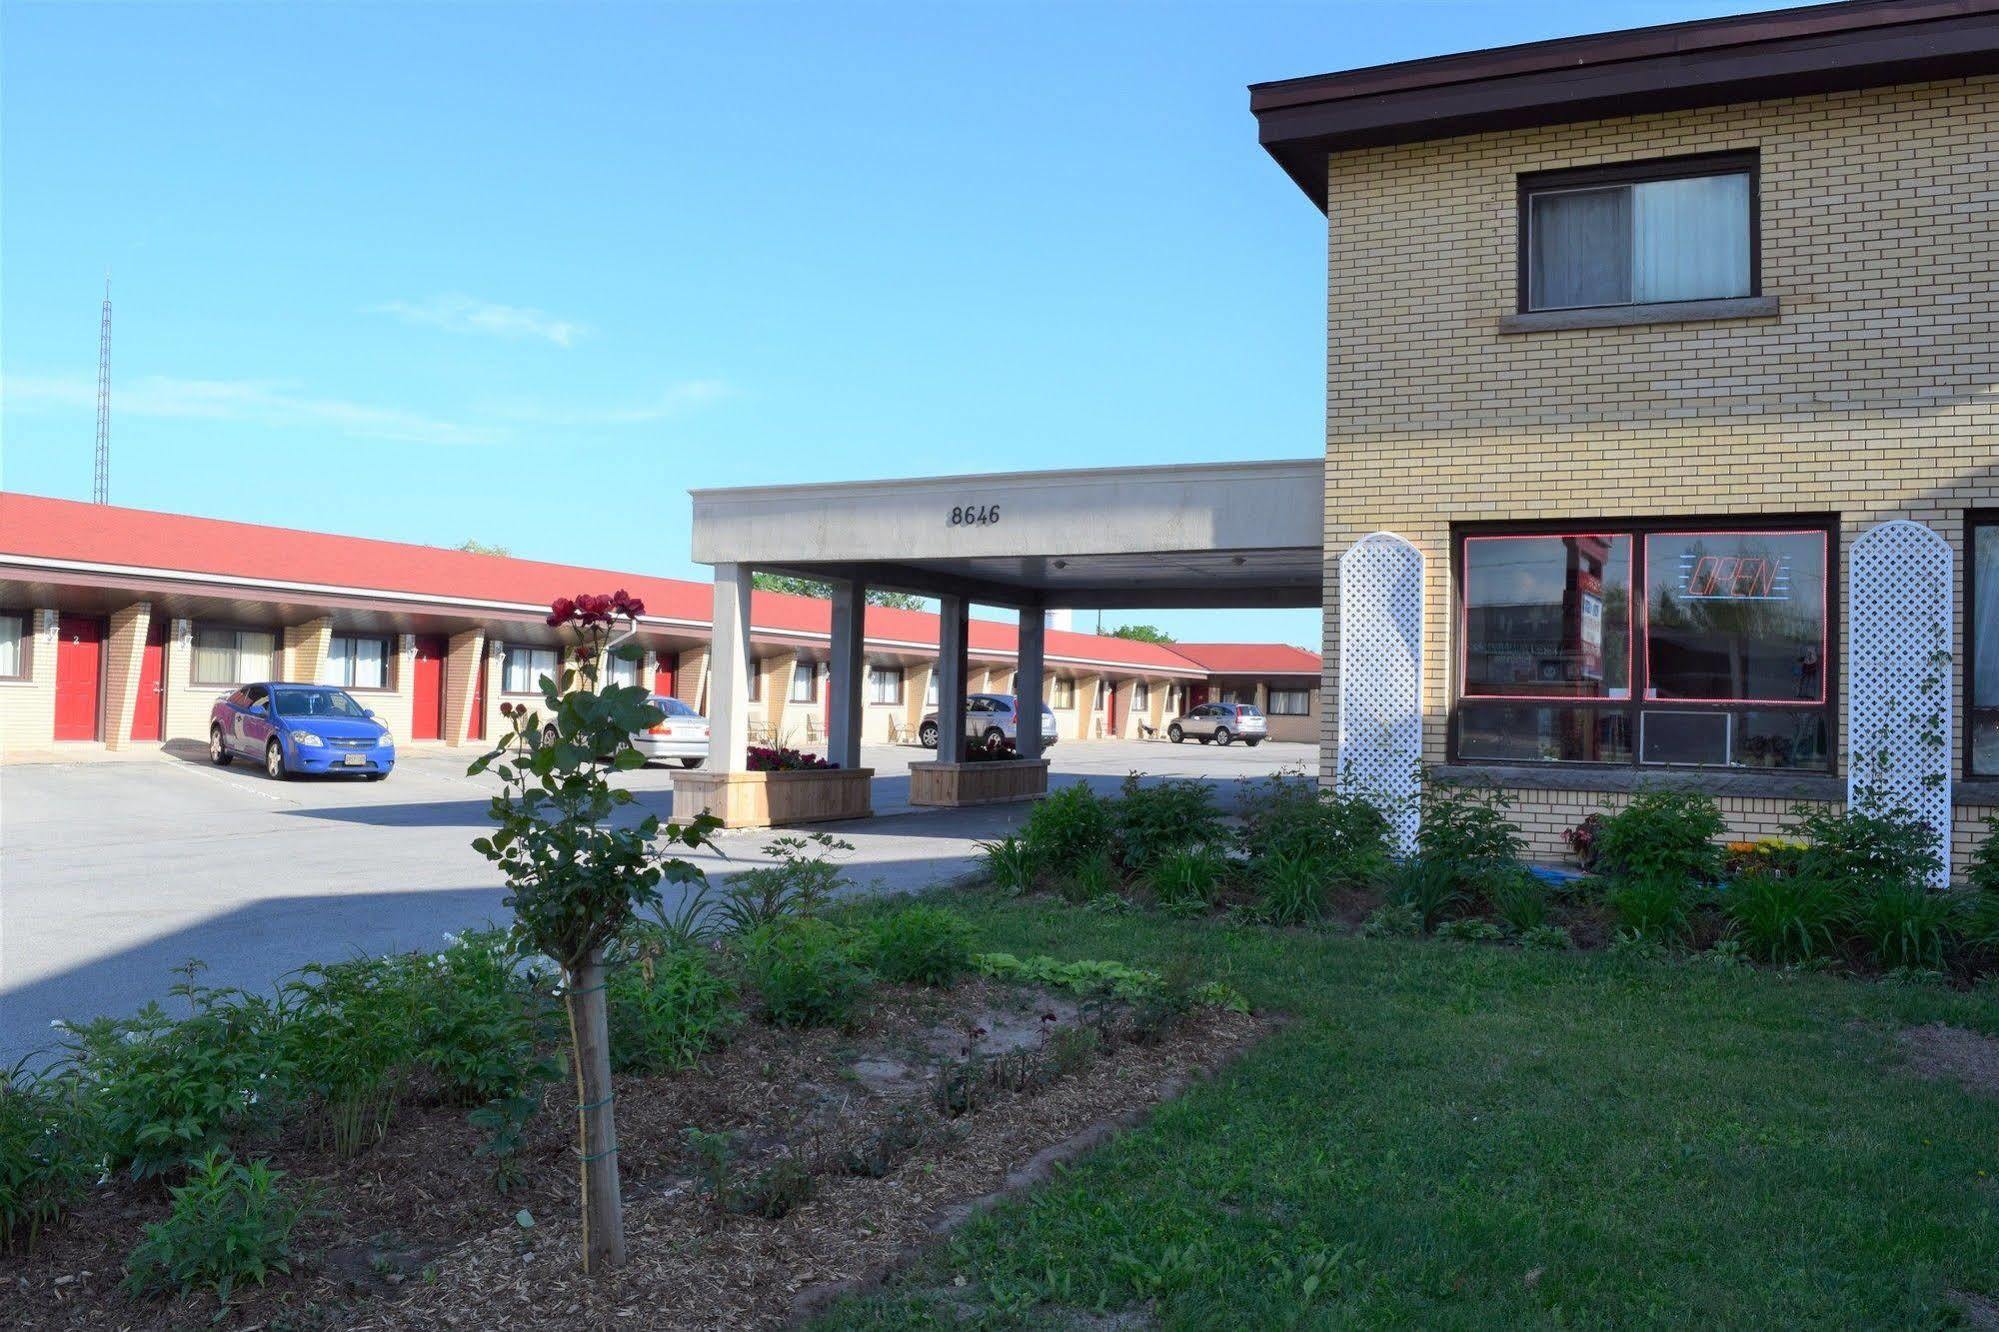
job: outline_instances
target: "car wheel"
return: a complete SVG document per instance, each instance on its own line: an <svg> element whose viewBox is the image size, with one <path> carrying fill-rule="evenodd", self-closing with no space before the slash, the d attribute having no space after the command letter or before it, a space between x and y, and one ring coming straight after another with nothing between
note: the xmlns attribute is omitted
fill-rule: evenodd
<svg viewBox="0 0 1999 1332"><path fill-rule="evenodd" d="M700 757L682 757L680 761L682 768L691 770L700 768L703 764L705 760Z"/></svg>
<svg viewBox="0 0 1999 1332"><path fill-rule="evenodd" d="M284 759L281 743L274 738L267 744L265 765L267 774L272 780L286 780L289 775Z"/></svg>
<svg viewBox="0 0 1999 1332"><path fill-rule="evenodd" d="M363 774L365 780L372 782L377 782L383 780L387 774L380 772L369 772Z"/></svg>
<svg viewBox="0 0 1999 1332"><path fill-rule="evenodd" d="M989 751L998 751L1004 748L1006 744L1006 738L1003 730L997 727L992 727L987 729L981 738L982 746Z"/></svg>
<svg viewBox="0 0 1999 1332"><path fill-rule="evenodd" d="M1253 748L1262 743L1262 738L1244 738L1245 747Z"/></svg>
<svg viewBox="0 0 1999 1332"><path fill-rule="evenodd" d="M1168 738L1174 745L1184 742L1185 734L1181 727L1176 724L1169 726L1167 733Z"/></svg>
<svg viewBox="0 0 1999 1332"><path fill-rule="evenodd" d="M1215 743L1221 746L1226 746L1230 744L1233 738L1230 731L1225 727L1219 727L1214 734Z"/></svg>
<svg viewBox="0 0 1999 1332"><path fill-rule="evenodd" d="M217 766L227 766L233 758L224 742L221 726L212 726L209 747L209 755L212 763Z"/></svg>
<svg viewBox="0 0 1999 1332"><path fill-rule="evenodd" d="M934 749L938 747L939 735L938 726L934 723L924 723L919 730L918 736L919 744L926 749Z"/></svg>

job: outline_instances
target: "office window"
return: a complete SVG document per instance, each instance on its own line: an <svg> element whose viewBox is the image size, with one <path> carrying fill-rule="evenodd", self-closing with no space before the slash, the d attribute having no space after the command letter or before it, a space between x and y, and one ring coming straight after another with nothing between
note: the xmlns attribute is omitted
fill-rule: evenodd
<svg viewBox="0 0 1999 1332"><path fill-rule="evenodd" d="M1523 531L1463 535L1457 550L1461 623L1454 742L1461 760L1829 769L1831 712L1826 659L1830 535L1827 528L1618 527L1593 532Z"/></svg>
<svg viewBox="0 0 1999 1332"><path fill-rule="evenodd" d="M1979 777L1999 778L1999 513L1975 515L1970 526L1970 558L1967 576L1968 701L1967 774Z"/></svg>
<svg viewBox="0 0 1999 1332"><path fill-rule="evenodd" d="M903 691L903 671L898 667L873 666L869 671L870 702L877 705L895 705L901 703Z"/></svg>
<svg viewBox="0 0 1999 1332"><path fill-rule="evenodd" d="M1065 709L1075 708L1076 703L1076 683L1073 678L1057 676L1053 684L1051 707Z"/></svg>
<svg viewBox="0 0 1999 1332"><path fill-rule="evenodd" d="M251 681L264 681L271 679L276 640L275 634L269 631L208 626L197 626L194 632L193 684L226 686Z"/></svg>
<svg viewBox="0 0 1999 1332"><path fill-rule="evenodd" d="M1522 176L1520 183L1521 307L1525 310L1549 310L1746 297L1757 293L1756 155L1739 153Z"/></svg>
<svg viewBox="0 0 1999 1332"><path fill-rule="evenodd" d="M330 640L328 654L320 683L360 689L384 689L389 687L389 663L394 657L393 639L380 635L334 634Z"/></svg>
<svg viewBox="0 0 1999 1332"><path fill-rule="evenodd" d="M795 703L810 703L817 700L817 664L809 661L797 661L794 666L789 696L789 701Z"/></svg>
<svg viewBox="0 0 1999 1332"><path fill-rule="evenodd" d="M1273 716L1307 716L1310 712L1311 691L1300 689L1274 689L1270 691L1267 712Z"/></svg>
<svg viewBox="0 0 1999 1332"><path fill-rule="evenodd" d="M539 691L539 681L543 676L558 679L558 651L554 648L508 643L504 649L502 690L507 693L533 693Z"/></svg>
<svg viewBox="0 0 1999 1332"><path fill-rule="evenodd" d="M0 679L23 679L28 675L28 660L30 637L29 616L22 612L0 612Z"/></svg>

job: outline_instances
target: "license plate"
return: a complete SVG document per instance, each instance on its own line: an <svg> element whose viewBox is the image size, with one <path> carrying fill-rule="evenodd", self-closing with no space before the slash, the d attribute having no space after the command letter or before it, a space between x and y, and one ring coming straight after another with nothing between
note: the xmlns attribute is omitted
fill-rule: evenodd
<svg viewBox="0 0 1999 1332"><path fill-rule="evenodd" d="M365 756L358 754L348 754L343 757L343 763L347 766L364 766L368 763Z"/></svg>

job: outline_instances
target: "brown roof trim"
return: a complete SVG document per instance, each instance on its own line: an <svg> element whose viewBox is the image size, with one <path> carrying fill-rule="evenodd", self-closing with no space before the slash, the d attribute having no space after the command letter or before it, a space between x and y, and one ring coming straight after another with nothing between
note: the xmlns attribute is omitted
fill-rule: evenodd
<svg viewBox="0 0 1999 1332"><path fill-rule="evenodd" d="M1259 141L1322 210L1329 154L1347 149L1436 139L1466 134L1999 72L1999 0L1851 0L1836 3L1553 40L1252 85L1251 108L1259 123Z"/></svg>

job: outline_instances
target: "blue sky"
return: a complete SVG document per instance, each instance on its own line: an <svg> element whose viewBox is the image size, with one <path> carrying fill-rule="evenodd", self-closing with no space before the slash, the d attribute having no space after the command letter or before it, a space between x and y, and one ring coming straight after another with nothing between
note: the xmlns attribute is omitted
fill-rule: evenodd
<svg viewBox="0 0 1999 1332"><path fill-rule="evenodd" d="M99 295L108 267L115 301L112 500L121 504L444 545L474 537L534 557L689 578L687 487L1073 466L1317 455L1323 448L1323 236L1318 213L1256 145L1246 83L1498 44L1773 6L1696 0L1172 5L100 5L9 2L0 13L0 373L0 484L18 491L89 498ZM1317 646L1314 612L1146 612L1132 614L1189 638L1274 638Z"/></svg>

